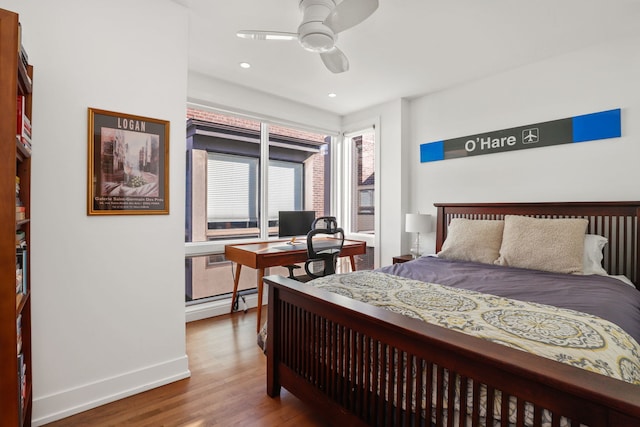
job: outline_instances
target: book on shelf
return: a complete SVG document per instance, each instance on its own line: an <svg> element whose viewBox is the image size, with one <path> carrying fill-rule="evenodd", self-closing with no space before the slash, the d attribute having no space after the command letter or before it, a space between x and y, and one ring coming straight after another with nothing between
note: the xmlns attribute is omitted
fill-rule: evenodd
<svg viewBox="0 0 640 427"><path fill-rule="evenodd" d="M22 135L30 140L31 138L31 124L29 119L25 116L24 119L23 124Z"/></svg>
<svg viewBox="0 0 640 427"><path fill-rule="evenodd" d="M22 144L26 145L31 146L32 126L29 118L26 114L26 99L24 95L17 95L17 118L16 135L19 139Z"/></svg>
<svg viewBox="0 0 640 427"><path fill-rule="evenodd" d="M24 140L19 136L16 136L16 141L28 155L31 155L32 151L32 149L31 145L28 141Z"/></svg>
<svg viewBox="0 0 640 427"><path fill-rule="evenodd" d="M22 265L22 293L26 295L28 292L28 284L27 275L28 271L27 266L27 261L28 259L26 245L25 246L23 250Z"/></svg>
<svg viewBox="0 0 640 427"><path fill-rule="evenodd" d="M16 281L16 294L21 294L23 287L23 257L22 250L17 248L16 253L16 275L15 273Z"/></svg>
<svg viewBox="0 0 640 427"><path fill-rule="evenodd" d="M22 294L23 280L23 276L21 264L20 265L16 264L16 294Z"/></svg>
<svg viewBox="0 0 640 427"><path fill-rule="evenodd" d="M24 47L20 42L20 47L19 52L20 58L25 67L28 67L29 63L28 55Z"/></svg>
<svg viewBox="0 0 640 427"><path fill-rule="evenodd" d="M18 314L16 321L17 337L17 353L20 353L22 350L22 314Z"/></svg>
<svg viewBox="0 0 640 427"><path fill-rule="evenodd" d="M19 403L19 413L22 415L26 398L26 374L27 376L26 367L26 363L24 353L20 352L17 356L18 366L18 372L17 373L19 381L18 382L18 388L17 392L19 397L18 401Z"/></svg>
<svg viewBox="0 0 640 427"><path fill-rule="evenodd" d="M28 137L22 136L20 139L20 142L30 153L32 149L31 139Z"/></svg>
<svg viewBox="0 0 640 427"><path fill-rule="evenodd" d="M15 188L16 194L15 198L16 214L16 220L18 221L22 220L26 218L26 208L23 203L20 197L20 177L16 176L15 181L16 185Z"/></svg>
<svg viewBox="0 0 640 427"><path fill-rule="evenodd" d="M26 99L24 95L17 95L17 123L16 134L21 135L23 130L24 124L24 119L26 115Z"/></svg>
<svg viewBox="0 0 640 427"><path fill-rule="evenodd" d="M28 294L27 271L27 267L28 253L25 241L21 245L16 247L16 294Z"/></svg>
<svg viewBox="0 0 640 427"><path fill-rule="evenodd" d="M26 207L24 206L16 206L16 219L17 221L21 221L26 219Z"/></svg>

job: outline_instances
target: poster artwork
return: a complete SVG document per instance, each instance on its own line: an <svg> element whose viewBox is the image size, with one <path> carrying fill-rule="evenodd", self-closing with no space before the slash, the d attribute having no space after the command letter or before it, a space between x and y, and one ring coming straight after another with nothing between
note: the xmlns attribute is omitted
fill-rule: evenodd
<svg viewBox="0 0 640 427"><path fill-rule="evenodd" d="M89 214L155 214L168 213L168 122L141 117L90 109L90 176Z"/></svg>

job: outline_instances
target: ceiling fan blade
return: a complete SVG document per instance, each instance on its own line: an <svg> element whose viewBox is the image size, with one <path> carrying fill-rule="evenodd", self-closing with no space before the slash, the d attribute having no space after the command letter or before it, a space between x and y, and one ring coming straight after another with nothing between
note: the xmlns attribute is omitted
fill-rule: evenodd
<svg viewBox="0 0 640 427"><path fill-rule="evenodd" d="M237 36L241 38L259 40L298 40L298 33L267 31L242 30L237 32Z"/></svg>
<svg viewBox="0 0 640 427"><path fill-rule="evenodd" d="M349 68L349 63L347 58L345 54L340 50L336 46L333 49L327 52L320 53L320 56L324 64L331 72L335 73L339 73L346 72Z"/></svg>
<svg viewBox="0 0 640 427"><path fill-rule="evenodd" d="M333 30L336 34L354 26L365 20L368 17L378 8L379 4L378 0L345 0L336 6L325 19L324 24Z"/></svg>

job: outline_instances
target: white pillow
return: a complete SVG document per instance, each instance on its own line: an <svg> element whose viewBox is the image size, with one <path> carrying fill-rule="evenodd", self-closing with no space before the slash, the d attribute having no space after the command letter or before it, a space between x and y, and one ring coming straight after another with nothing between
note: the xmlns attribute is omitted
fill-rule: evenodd
<svg viewBox="0 0 640 427"><path fill-rule="evenodd" d="M608 242L607 238L599 235L587 234L585 237L583 259L583 274L588 275L594 274L601 275L608 275L607 271L602 267L603 249Z"/></svg>

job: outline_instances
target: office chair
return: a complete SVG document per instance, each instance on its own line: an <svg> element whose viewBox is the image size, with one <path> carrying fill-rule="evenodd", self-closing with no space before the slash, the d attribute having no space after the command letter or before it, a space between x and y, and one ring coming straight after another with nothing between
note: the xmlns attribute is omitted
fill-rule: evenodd
<svg viewBox="0 0 640 427"><path fill-rule="evenodd" d="M289 269L289 278L303 282L331 274L335 274L336 263L344 242L344 232L342 228L337 227L337 222L335 217L319 217L313 222L312 228L306 236L308 258L304 265L306 275L294 276L294 270L301 267L297 265L289 265L285 266Z"/></svg>

